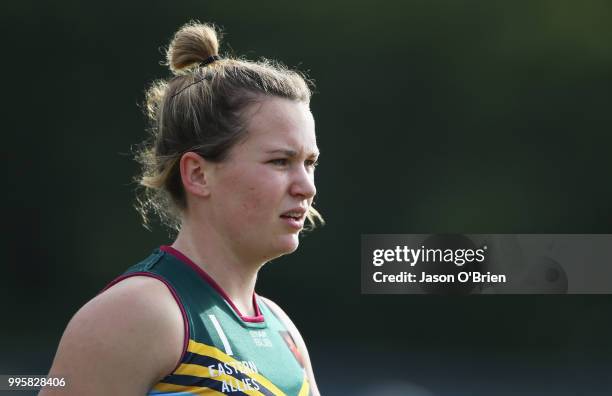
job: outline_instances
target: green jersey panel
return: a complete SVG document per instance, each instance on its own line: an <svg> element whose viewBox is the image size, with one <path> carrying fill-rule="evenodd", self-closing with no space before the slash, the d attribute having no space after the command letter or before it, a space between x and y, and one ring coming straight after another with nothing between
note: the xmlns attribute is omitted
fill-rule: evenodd
<svg viewBox="0 0 612 396"><path fill-rule="evenodd" d="M227 395L306 396L311 394L300 354L288 330L283 323L268 307L262 298L254 294L253 301L256 315L252 317L243 316L225 293L212 278L188 258L171 246L162 246L141 262L131 267L122 275L109 284L105 289L129 277L136 276L147 276L156 278L166 284L181 309L185 324L185 339L183 355L175 370L150 389L149 395Z"/></svg>

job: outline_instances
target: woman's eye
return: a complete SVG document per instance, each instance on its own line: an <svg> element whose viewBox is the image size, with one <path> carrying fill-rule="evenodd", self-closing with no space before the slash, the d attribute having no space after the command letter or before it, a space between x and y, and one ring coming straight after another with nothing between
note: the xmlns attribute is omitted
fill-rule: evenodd
<svg viewBox="0 0 612 396"><path fill-rule="evenodd" d="M318 165L318 161L316 160L306 160L305 163L306 166L314 168Z"/></svg>
<svg viewBox="0 0 612 396"><path fill-rule="evenodd" d="M288 164L288 160L284 158L280 158L278 159L274 159L269 161L269 163L271 163L274 165L284 166Z"/></svg>

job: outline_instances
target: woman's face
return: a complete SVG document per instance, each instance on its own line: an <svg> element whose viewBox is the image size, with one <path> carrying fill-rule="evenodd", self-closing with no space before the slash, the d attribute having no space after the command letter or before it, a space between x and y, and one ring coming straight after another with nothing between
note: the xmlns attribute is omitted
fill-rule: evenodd
<svg viewBox="0 0 612 396"><path fill-rule="evenodd" d="M268 260L293 251L299 246L298 235L303 227L307 212L311 205L316 192L314 180L314 169L319 152L316 143L314 119L307 104L281 98L271 97L252 105L247 110L247 137L231 149L227 159L215 166L211 183L211 200L214 222L235 253L250 259Z"/></svg>

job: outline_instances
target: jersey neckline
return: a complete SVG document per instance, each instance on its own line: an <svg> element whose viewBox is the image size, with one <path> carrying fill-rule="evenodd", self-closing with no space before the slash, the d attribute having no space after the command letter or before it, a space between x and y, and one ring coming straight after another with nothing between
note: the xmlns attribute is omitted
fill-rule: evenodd
<svg viewBox="0 0 612 396"><path fill-rule="evenodd" d="M207 273L199 266L183 253L171 246L167 245L160 246L160 250L173 256L190 267L207 283L222 297L233 310L238 317L245 322L254 323L261 323L265 321L257 303L256 294L253 292L252 302L255 312L255 316L249 316L243 315L231 299L218 283Z"/></svg>

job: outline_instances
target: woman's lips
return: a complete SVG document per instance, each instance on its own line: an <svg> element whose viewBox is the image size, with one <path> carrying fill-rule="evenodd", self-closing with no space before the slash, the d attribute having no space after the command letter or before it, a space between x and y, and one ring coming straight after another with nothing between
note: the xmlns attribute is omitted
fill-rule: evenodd
<svg viewBox="0 0 612 396"><path fill-rule="evenodd" d="M298 218L285 215L280 215L281 218L288 226L297 230L302 229L304 224L304 216L302 216Z"/></svg>

